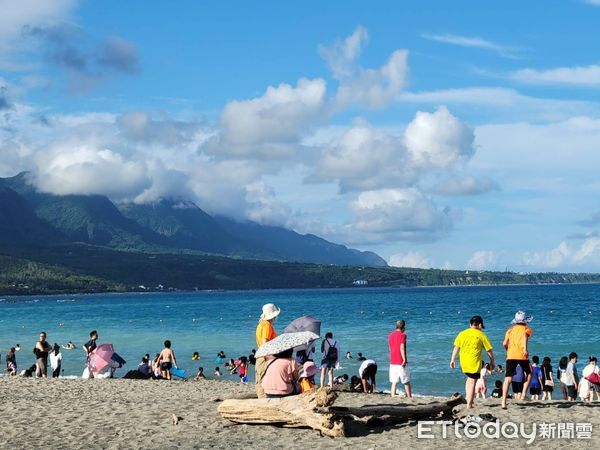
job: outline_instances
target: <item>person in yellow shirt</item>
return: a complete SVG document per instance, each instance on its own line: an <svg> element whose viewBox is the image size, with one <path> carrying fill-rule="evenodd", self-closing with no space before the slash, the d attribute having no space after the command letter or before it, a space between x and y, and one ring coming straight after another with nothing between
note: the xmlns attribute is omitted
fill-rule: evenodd
<svg viewBox="0 0 600 450"><path fill-rule="evenodd" d="M515 394L515 399L520 400L524 400L527 389L531 380L531 366L529 361L528 344L529 337L532 335L532 329L525 325L533 319L522 311L518 311L512 321L514 325L507 330L503 344L507 352L506 369L505 377L503 385L503 393L501 405L502 409L507 409L506 402L509 387L512 381L512 377L516 374L517 366L521 367L524 377L523 391L519 394Z"/></svg>
<svg viewBox="0 0 600 450"><path fill-rule="evenodd" d="M458 334L454 342L454 346L450 362L450 367L454 370L456 356L460 353L460 364L462 371L466 376L465 391L467 404L467 408L472 408L475 394L475 389L476 381L480 376L480 372L483 364L482 353L482 349L485 349L490 359L490 370L493 370L495 365L494 355L491 344L486 334L482 330L484 327L482 316L475 315L470 320L470 327L464 330Z"/></svg>
<svg viewBox="0 0 600 450"><path fill-rule="evenodd" d="M277 334L273 326L273 322L280 313L280 309L272 303L263 305L259 323L258 324L256 330L256 342L258 347L275 338ZM268 362L266 357L256 358L255 371L255 376L256 390L258 398L267 398L262 387L262 382L267 368Z"/></svg>

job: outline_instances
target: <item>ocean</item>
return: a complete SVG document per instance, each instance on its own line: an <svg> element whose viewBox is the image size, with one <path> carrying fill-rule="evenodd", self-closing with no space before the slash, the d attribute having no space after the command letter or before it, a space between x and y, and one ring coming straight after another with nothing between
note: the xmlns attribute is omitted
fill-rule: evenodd
<svg viewBox="0 0 600 450"><path fill-rule="evenodd" d="M254 333L263 303L274 303L282 309L274 327L279 331L298 316L311 315L322 320L322 335L331 330L340 343L342 354L350 351L354 357L359 352L379 363L378 388L389 390L387 337L398 319L406 320L408 357L414 393L418 395L447 395L464 390L464 379L459 369L451 370L449 366L454 337L469 325L469 318L476 314L483 316L487 333L494 347L498 363L504 364L503 336L517 310L522 309L533 316L530 355L549 356L555 368L560 357L574 351L579 354L582 369L590 354L600 354L600 285L536 285L530 286L444 287L430 288L366 288L314 290L291 290L79 295L12 297L0 298L0 351L4 368L7 349L19 343L22 349L16 356L20 371L34 363L33 347L40 331L47 331L49 343L64 344L71 339L77 346L76 350L62 350L64 376L80 376L85 366L85 354L81 348L92 328L98 330L100 343L111 343L127 363L117 376L135 368L145 353L155 354L161 350L164 339L171 339L179 365L194 375L200 365L210 377L216 368L215 356L221 349L229 357L236 359L256 348ZM344 359L338 374L356 375L360 362ZM200 353L201 361L191 361L191 354L196 351ZM226 374L223 379L237 380L236 376ZM495 375L488 383L488 387L500 375Z"/></svg>

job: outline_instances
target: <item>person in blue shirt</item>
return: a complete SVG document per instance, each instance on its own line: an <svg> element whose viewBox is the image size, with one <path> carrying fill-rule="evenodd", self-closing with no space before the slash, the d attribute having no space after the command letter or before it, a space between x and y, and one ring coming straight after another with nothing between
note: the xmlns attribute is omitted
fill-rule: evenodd
<svg viewBox="0 0 600 450"><path fill-rule="evenodd" d="M539 366L539 356L532 356L532 374L529 389L530 387L530 395L531 400L538 400L542 390L542 372Z"/></svg>

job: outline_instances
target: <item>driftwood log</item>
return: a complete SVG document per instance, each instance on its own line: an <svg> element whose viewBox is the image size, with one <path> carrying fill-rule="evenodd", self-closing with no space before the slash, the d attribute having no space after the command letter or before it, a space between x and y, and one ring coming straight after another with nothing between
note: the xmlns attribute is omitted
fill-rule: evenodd
<svg viewBox="0 0 600 450"><path fill-rule="evenodd" d="M334 437L341 437L346 436L353 421L364 423L368 421L375 423L388 424L417 419L435 417L441 414L451 413L454 407L464 402L463 396L456 396L446 401L437 401L422 405L408 405L404 404L394 405L374 405L358 407L351 407L333 406L338 394L324 388L301 395L277 399L231 399L223 401L217 408L222 417L236 423L255 424L267 424L295 428L311 428L319 431L324 435Z"/></svg>

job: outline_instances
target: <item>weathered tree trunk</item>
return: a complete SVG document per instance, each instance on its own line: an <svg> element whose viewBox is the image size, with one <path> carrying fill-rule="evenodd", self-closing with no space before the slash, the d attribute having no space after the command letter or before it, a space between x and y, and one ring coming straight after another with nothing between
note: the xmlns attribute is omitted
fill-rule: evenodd
<svg viewBox="0 0 600 450"><path fill-rule="evenodd" d="M223 401L218 407L218 411L224 418L236 423L257 424L268 424L294 428L304 428L309 427L319 431L325 435L333 437L345 437L344 421L337 419L332 413L321 413L315 412L316 408L329 406L335 401L337 394L328 392L324 390L318 390L306 394L278 399L256 399L242 400L232 399Z"/></svg>
<svg viewBox="0 0 600 450"><path fill-rule="evenodd" d="M304 394L278 399L248 399L244 400L232 399L223 401L218 408L218 412L226 419L236 423L277 425L285 427L302 428L308 427L319 431L325 435L335 437L342 437L347 435L346 426L351 426L352 422L360 418L387 423L391 423L428 417L434 417L442 413L451 413L454 407L464 402L463 396L456 396L447 401L438 401L423 405L377 405L358 407L338 407L333 405L337 397L337 393L323 389Z"/></svg>

